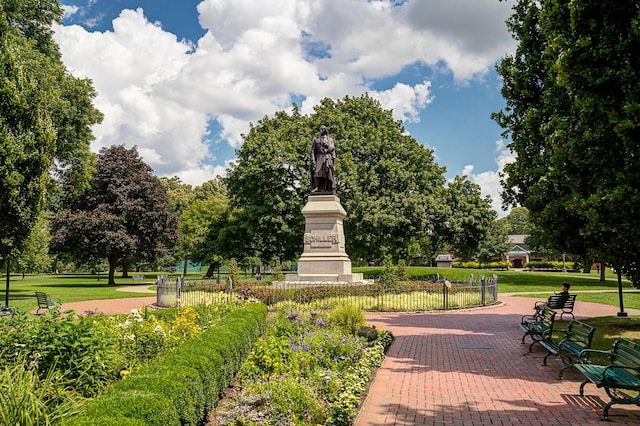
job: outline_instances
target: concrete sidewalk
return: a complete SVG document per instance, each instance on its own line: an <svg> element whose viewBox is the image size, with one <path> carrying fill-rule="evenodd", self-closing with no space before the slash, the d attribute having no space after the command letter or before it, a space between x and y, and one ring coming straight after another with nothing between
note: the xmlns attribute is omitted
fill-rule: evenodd
<svg viewBox="0 0 640 426"><path fill-rule="evenodd" d="M546 351L535 344L533 353L528 352L528 345L521 345L522 333L518 326L522 315L532 312L534 300L529 297L501 296L502 306L472 310L422 313L367 313L367 320L378 327L391 330L396 338L371 385L366 399L355 422L355 426L408 425L601 425L602 406L610 400L604 391L589 383L585 388L585 397L577 396L582 376L573 369L566 370L564 380L557 380L557 374L562 363L559 358L550 357L546 367L541 365ZM640 407L616 404L609 411L610 423L629 425L640 425ZM616 307L577 301L574 312L578 318L614 315L619 311Z"/></svg>

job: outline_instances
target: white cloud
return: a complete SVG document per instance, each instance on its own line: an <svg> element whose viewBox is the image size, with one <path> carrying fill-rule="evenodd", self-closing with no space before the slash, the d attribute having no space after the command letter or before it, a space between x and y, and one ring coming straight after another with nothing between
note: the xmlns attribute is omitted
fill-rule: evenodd
<svg viewBox="0 0 640 426"><path fill-rule="evenodd" d="M330 0L273 0L265 3L252 0L203 0L198 6L199 22L207 32L195 45L180 40L157 24L149 22L142 9L124 10L113 22L113 31L90 32L78 26L59 26L55 28L55 37L61 48L63 59L75 75L92 79L97 92L96 105L105 115L104 123L95 127L95 149L115 143L134 145L159 175L180 175L184 180L208 177L220 170L211 165L210 141L238 148L251 123L276 111L289 108L293 99L302 99L301 111L308 114L323 97L341 98L348 94L354 97L368 91L386 108L393 108L395 118L418 122L420 113L433 100L429 80L413 85L400 82L386 91L374 91L369 85L372 80L393 76L408 65L448 66L458 82L484 74L513 43L502 24L511 6L492 0L410 0L397 6L394 1ZM220 134L210 135L207 130L212 122L218 123ZM76 8L67 7L66 13L83 13Z"/></svg>
<svg viewBox="0 0 640 426"><path fill-rule="evenodd" d="M433 101L433 96L430 96L430 89L431 83L425 80L424 83L412 87L406 84L398 83L392 89L381 92L374 92L370 95L379 100L384 109L392 109L394 118L400 120L411 122L420 122L419 114L425 107Z"/></svg>
<svg viewBox="0 0 640 426"><path fill-rule="evenodd" d="M497 211L499 218L508 215L509 211L502 210L502 202L500 194L501 191L500 178L499 174L503 172L505 165L515 160L515 155L507 148L502 140L496 141L496 149L497 155L495 160L498 167L497 171L485 171L477 174L473 174L474 168L473 164L465 166L461 174L468 177L471 181L477 184L481 187L481 192L483 196L487 195L491 196L493 209Z"/></svg>
<svg viewBox="0 0 640 426"><path fill-rule="evenodd" d="M61 5L63 10L63 18L67 18L77 13L79 9L79 7L78 6L70 5Z"/></svg>

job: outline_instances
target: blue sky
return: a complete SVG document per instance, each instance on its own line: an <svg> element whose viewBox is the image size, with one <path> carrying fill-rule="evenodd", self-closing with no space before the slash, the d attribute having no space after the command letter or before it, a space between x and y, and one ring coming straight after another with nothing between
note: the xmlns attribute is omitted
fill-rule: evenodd
<svg viewBox="0 0 640 426"><path fill-rule="evenodd" d="M61 0L65 10L65 23L54 30L66 64L75 76L91 78L97 91L96 106L106 115L103 123L95 127L94 150L116 143L134 145L159 176L177 176L194 186L225 172L251 123L298 102L304 114L311 112L314 104L324 97L338 98L367 92L404 122L406 128L419 143L434 149L437 163L447 169L446 178L465 174L494 199L494 206L499 213L498 171L510 158L499 128L489 117L504 106L494 64L516 47L504 24L513 3L494 0L167 0Z"/></svg>

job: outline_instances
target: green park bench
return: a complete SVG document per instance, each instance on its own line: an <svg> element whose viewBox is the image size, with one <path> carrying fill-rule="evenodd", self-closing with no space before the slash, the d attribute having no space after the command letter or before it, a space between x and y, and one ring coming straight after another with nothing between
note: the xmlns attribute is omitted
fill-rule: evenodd
<svg viewBox="0 0 640 426"><path fill-rule="evenodd" d="M614 404L631 404L640 405L640 345L628 339L620 337L613 344L612 350L606 351L591 349L586 349L581 352L575 367L579 371L586 377L580 386L580 396L584 396L584 388L587 383L592 382L599 388L604 388L611 401L604 406L602 420L608 420L608 410ZM596 353L609 355L609 365L595 365L589 360L589 356Z"/></svg>
<svg viewBox="0 0 640 426"><path fill-rule="evenodd" d="M546 306L551 309L558 311L561 311L560 318L561 320L564 314L568 314L575 318L573 311L575 303L576 298L577 294L571 294L567 295L558 293L551 296L545 301L537 301L534 305L534 309L538 312L542 310Z"/></svg>
<svg viewBox="0 0 640 426"><path fill-rule="evenodd" d="M522 340L523 345L527 336L531 336L532 342L529 347L529 352L532 352L533 345L541 342L545 340L550 340L553 332L553 328L556 312L553 310L545 306L539 313L535 313L531 315L524 315L521 320L520 327L524 333Z"/></svg>
<svg viewBox="0 0 640 426"><path fill-rule="evenodd" d="M57 310L61 303L59 299L52 299L47 293L43 292L36 292L35 293L38 305L38 309L36 311L37 314L39 314L41 309L52 309Z"/></svg>
<svg viewBox="0 0 640 426"><path fill-rule="evenodd" d="M595 328L589 325L573 319L569 324L567 329L559 332L564 333L564 337L557 342L550 339L541 340L540 344L548 351L543 360L543 366L547 366L547 358L552 355L560 355L564 364L559 371L559 378L562 379L564 371L575 365L573 357L577 358L584 349L590 348L595 330Z"/></svg>

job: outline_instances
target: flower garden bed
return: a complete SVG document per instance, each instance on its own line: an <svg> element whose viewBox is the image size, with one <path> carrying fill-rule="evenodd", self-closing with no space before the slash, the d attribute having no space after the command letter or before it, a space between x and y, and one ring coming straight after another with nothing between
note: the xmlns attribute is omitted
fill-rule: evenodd
<svg viewBox="0 0 640 426"><path fill-rule="evenodd" d="M93 313L77 318L72 311L61 314L49 312L42 316L21 314L0 321L0 424L129 425L202 425L210 412L223 423L248 424L348 424L353 421L369 380L392 341L390 333L365 326L363 310L350 304L329 306L325 302L298 305L287 301L272 306L267 325L267 308L264 304L242 302L148 312L134 311L128 315L106 316ZM224 392L232 390L222 409L212 411Z"/></svg>
<svg viewBox="0 0 640 426"><path fill-rule="evenodd" d="M350 305L339 305L331 309L318 310L311 306L294 304L289 302L276 305L269 318L269 324L264 336L257 342L249 356L241 368L234 385L234 390L212 414L210 424L329 425L346 425L352 423L371 376L382 360L393 339L390 333L365 326L363 310Z"/></svg>

